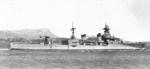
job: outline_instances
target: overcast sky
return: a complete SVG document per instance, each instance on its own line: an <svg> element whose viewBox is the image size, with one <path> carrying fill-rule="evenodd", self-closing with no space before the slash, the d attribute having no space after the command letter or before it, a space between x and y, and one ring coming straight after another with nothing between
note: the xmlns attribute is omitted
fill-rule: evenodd
<svg viewBox="0 0 150 69"><path fill-rule="evenodd" d="M103 33L102 28L104 27L105 23L105 22L110 26L111 30L110 32L116 36L126 40L133 41L150 41L150 0L0 0L0 30L12 30L29 29L33 29L48 28L56 35L62 37L70 37L71 33L70 29L71 27L71 23L74 22L74 26L77 28L75 32L76 37L80 38L81 33L82 34L86 34L89 36L95 35L100 32Z"/></svg>

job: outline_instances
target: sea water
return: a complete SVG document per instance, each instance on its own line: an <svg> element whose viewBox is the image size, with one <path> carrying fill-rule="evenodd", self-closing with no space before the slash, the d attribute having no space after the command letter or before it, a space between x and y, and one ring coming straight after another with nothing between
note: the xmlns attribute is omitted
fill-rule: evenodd
<svg viewBox="0 0 150 69"><path fill-rule="evenodd" d="M146 50L127 51L117 51L119 50L113 51L109 51L91 50L10 50L0 51L0 69L146 69L150 68L150 49L146 49Z"/></svg>
<svg viewBox="0 0 150 69"><path fill-rule="evenodd" d="M150 52L149 50L145 50L139 51L141 50L133 51L108 51L90 50L8 50L6 51L0 51L0 69L146 69L150 68Z"/></svg>

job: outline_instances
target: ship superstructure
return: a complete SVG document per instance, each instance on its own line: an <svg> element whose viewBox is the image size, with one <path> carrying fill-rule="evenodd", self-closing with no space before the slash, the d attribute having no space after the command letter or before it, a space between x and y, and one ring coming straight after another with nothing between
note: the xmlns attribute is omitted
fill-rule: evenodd
<svg viewBox="0 0 150 69"><path fill-rule="evenodd" d="M86 34L82 34L81 37L80 44L83 45L94 45L107 46L112 43L121 42L121 40L120 39L115 37L110 34L110 30L109 26L105 23L105 27L101 30L105 30L104 31L103 35L102 33L99 33L95 36L97 37L88 37L88 39Z"/></svg>

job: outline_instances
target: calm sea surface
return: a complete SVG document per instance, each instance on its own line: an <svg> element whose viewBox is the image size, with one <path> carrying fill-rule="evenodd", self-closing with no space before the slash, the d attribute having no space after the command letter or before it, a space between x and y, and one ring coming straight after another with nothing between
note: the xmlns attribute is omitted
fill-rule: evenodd
<svg viewBox="0 0 150 69"><path fill-rule="evenodd" d="M92 50L88 51L88 50L67 50L16 50L0 51L0 69L149 69L150 67L150 51L149 49L147 50L139 51L141 50L133 51L101 51L95 50L97 51Z"/></svg>

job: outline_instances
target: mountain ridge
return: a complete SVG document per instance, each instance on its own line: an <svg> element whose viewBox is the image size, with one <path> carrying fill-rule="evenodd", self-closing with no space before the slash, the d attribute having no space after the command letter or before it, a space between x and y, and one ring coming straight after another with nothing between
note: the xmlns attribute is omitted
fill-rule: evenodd
<svg viewBox="0 0 150 69"><path fill-rule="evenodd" d="M44 28L40 29L29 29L15 30L10 30L12 31L8 30L0 30L0 38L6 38L4 39L9 38L20 38L33 39L38 39L40 35L45 36L46 35L52 37L50 38L55 38L59 37L57 36L48 29L47 28Z"/></svg>

